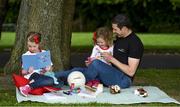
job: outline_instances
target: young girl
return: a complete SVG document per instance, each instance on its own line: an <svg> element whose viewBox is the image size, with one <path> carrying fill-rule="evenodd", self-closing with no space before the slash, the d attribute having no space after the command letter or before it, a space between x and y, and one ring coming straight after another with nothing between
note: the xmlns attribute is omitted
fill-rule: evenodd
<svg viewBox="0 0 180 107"><path fill-rule="evenodd" d="M96 32L94 32L93 40L95 45L92 51L91 55L88 59L88 60L85 61L87 66L88 65L95 59L98 59L105 63L109 64L110 66L110 63L101 56L101 53L106 52L112 54L113 54L113 38L112 31L106 27L102 27L98 28Z"/></svg>
<svg viewBox="0 0 180 107"><path fill-rule="evenodd" d="M55 84L59 84L57 80L57 78L55 78L54 73L50 71L52 71L52 62L51 65L48 66L44 68L40 69L34 69L33 67L29 67L29 69L27 70L22 70L22 75L26 78L30 80L30 83L27 85L20 87L19 88L20 91L22 95L27 96L28 94L31 90L32 89L44 86L51 86ZM28 51L22 55L36 55L36 54L41 52L45 52L45 50L41 50L40 46L41 42L41 34L39 33L34 32L30 32L28 35L27 43ZM22 67L23 69L23 66Z"/></svg>

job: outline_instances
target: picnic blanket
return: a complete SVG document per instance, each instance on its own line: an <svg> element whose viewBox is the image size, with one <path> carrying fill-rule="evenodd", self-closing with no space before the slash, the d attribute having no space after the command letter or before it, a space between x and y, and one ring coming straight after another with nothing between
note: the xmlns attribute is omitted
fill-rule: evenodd
<svg viewBox="0 0 180 107"><path fill-rule="evenodd" d="M165 103L173 103L180 104L178 101L170 97L164 92L158 88L153 86L133 86L131 87L126 89L122 89L120 94L112 94L109 92L109 88L104 88L103 93L101 93L95 98L90 98L78 96L77 94L69 95L63 94L62 91L64 90L61 90L55 93L60 93L64 96L62 98L50 97L50 96L48 97L44 95L36 96L38 95L30 95L27 97L25 97L20 94L18 89L16 89L16 96L17 100L19 103L23 101L32 101L48 103L59 103L63 104L74 103L90 103L94 102L99 103L119 104L127 104L144 103L150 103L154 102ZM139 89L137 88L142 88L146 90L148 92L148 96L146 97L145 98L134 94L134 90ZM63 89L65 89L64 87ZM67 90L67 87L66 88Z"/></svg>

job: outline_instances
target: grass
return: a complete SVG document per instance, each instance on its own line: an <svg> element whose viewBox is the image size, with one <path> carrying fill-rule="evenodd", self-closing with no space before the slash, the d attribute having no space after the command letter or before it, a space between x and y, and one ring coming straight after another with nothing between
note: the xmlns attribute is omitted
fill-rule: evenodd
<svg viewBox="0 0 180 107"><path fill-rule="evenodd" d="M179 77L180 73L179 71L180 69L175 70L169 69L165 70L153 69L140 69L137 73L133 85L144 86L155 86L166 92L169 96L179 101L180 101L180 95L179 91L180 89L179 85L180 81ZM66 104L68 105L60 104L49 104L34 102L26 101L28 102L17 103L15 95L15 91L13 86L11 85L9 87L9 84L12 84L11 82L7 82L8 78L10 78L10 76L8 77L3 77L7 79L6 82L8 83L3 83L2 79L0 79L1 85L4 86L3 89L1 86L0 91L0 106L5 106L3 105L10 106L30 106L28 105L35 106L108 106L106 107L113 106L143 106L141 107L148 106L178 106L178 105L171 103L167 104L159 103L152 103L142 104L124 105L120 105L102 104L98 103L80 104ZM4 88L5 86L4 84L8 85L6 89Z"/></svg>
<svg viewBox="0 0 180 107"><path fill-rule="evenodd" d="M150 52L165 53L173 53L175 52L180 53L180 34L144 34L140 33L142 34L138 34L142 41L145 46L145 52Z"/></svg>
<svg viewBox="0 0 180 107"><path fill-rule="evenodd" d="M138 33L138 34L141 39L143 43L145 48L145 52L149 52L166 53L176 53L174 52L180 53L180 34L152 34ZM72 52L90 52L92 48L93 44L92 39L92 32L83 32L79 33L75 32L72 35L72 45L71 43L72 48ZM2 34L2 38L0 41L0 51L5 50L7 50L13 47L14 42L15 38L15 33L13 32L3 32Z"/></svg>
<svg viewBox="0 0 180 107"><path fill-rule="evenodd" d="M2 32L2 34L0 42L0 52L3 51L5 51L11 49L13 47L15 40L15 33L13 32Z"/></svg>
<svg viewBox="0 0 180 107"><path fill-rule="evenodd" d="M180 89L179 85L180 81L179 77L180 73L179 71L180 69L172 69L174 70L166 69L162 69L164 70L158 69L142 69L138 71L136 76L135 79L135 84L133 85L141 85L146 86L150 85L159 87L162 90L166 92L167 92L167 94L173 97L179 101L180 101L180 95L179 91Z"/></svg>

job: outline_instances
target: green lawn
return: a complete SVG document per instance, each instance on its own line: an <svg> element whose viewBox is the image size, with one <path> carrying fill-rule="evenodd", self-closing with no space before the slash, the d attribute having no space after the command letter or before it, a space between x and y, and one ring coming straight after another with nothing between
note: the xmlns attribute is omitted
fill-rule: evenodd
<svg viewBox="0 0 180 107"><path fill-rule="evenodd" d="M2 36L0 42L0 52L4 50L9 50L9 48L12 48L14 44L15 38L15 33L9 32L2 32Z"/></svg>
<svg viewBox="0 0 180 107"><path fill-rule="evenodd" d="M180 89L179 85L180 81L179 77L180 73L179 71L180 69L175 70L169 69L165 70L153 69L139 69L134 80L134 84L132 85L141 86L155 86L159 88L169 95L171 97L179 101L180 101L180 95L179 91ZM66 105L58 104L49 104L33 102L27 102L17 103L15 95L15 91L11 81L10 82L10 77L12 76L5 76L6 80L4 81L3 82L1 77L0 80L0 85L1 83L0 92L0 106L6 105L16 106L64 106ZM178 106L178 105L170 103L171 104L155 103L142 104L124 105L119 105L103 104L92 103L88 104L69 104L65 106L108 106L106 107L113 106L142 106L140 107L149 106Z"/></svg>
<svg viewBox="0 0 180 107"><path fill-rule="evenodd" d="M180 53L180 34L152 34L138 33L138 34L141 39L143 43L145 48L145 52L156 52L163 53L172 52L172 53L176 52ZM83 32L79 33L74 32L72 35L72 52L87 52L91 51L93 45L92 38L92 32L82 33ZM3 32L2 35L2 39L0 41L0 51L5 50L3 49L11 48L13 46L15 38L15 33L5 32Z"/></svg>

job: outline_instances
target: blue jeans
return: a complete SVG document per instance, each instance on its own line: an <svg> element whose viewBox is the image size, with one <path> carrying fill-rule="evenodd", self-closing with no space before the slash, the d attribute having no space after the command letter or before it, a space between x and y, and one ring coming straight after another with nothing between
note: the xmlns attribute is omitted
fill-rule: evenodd
<svg viewBox="0 0 180 107"><path fill-rule="evenodd" d="M33 80L35 81L31 83L28 85L32 88L37 88L45 86L52 86L57 88L61 88L63 86L63 82L60 81L59 84L55 85L57 84L54 84L54 79L51 77L43 75L37 73L33 73L30 77L29 79L30 81Z"/></svg>
<svg viewBox="0 0 180 107"><path fill-rule="evenodd" d="M118 85L122 88L127 88L131 86L132 81L130 77L125 74L120 70L113 67L99 60L95 60L86 68L76 68L66 71L62 72L64 71L55 72L55 76L58 78L62 78L62 77L67 79L67 78L69 74L70 73L74 71L79 71L83 73L86 78L86 81L88 81L96 79L100 80L100 82L104 84L106 86L114 85Z"/></svg>

